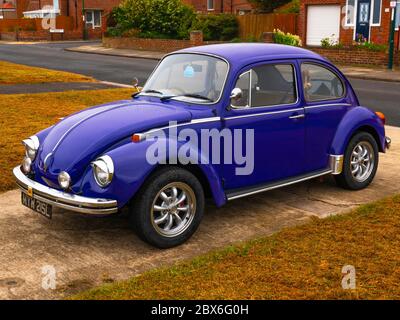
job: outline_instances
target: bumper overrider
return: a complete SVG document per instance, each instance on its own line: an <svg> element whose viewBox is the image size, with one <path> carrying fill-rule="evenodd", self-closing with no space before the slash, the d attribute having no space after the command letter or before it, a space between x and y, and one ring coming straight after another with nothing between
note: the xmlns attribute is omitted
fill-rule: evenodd
<svg viewBox="0 0 400 320"><path fill-rule="evenodd" d="M13 173L16 179L16 182L21 191L33 198L53 206L75 212L84 214L97 215L110 215L118 212L118 205L116 200L94 198L90 198L71 194L47 187L32 180L26 177L19 166L13 169Z"/></svg>
<svg viewBox="0 0 400 320"><path fill-rule="evenodd" d="M391 142L392 142L391 138L387 137L385 137L385 141L386 149L389 150L391 146Z"/></svg>

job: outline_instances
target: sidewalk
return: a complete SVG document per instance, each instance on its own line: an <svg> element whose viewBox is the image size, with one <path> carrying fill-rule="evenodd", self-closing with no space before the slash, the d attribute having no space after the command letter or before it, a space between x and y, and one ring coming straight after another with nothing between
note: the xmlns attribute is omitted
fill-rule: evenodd
<svg viewBox="0 0 400 320"><path fill-rule="evenodd" d="M137 50L121 49L106 48L99 44L88 45L71 48L67 48L64 50L75 52L106 55L123 57L136 58L159 60L167 53L158 52ZM374 67L352 66L338 66L347 77L368 80L383 81L396 82L400 82L400 68L393 71L389 71L383 67Z"/></svg>
<svg viewBox="0 0 400 320"><path fill-rule="evenodd" d="M66 51L93 54L98 54L123 57L136 58L148 59L157 60L161 60L162 57L166 55L166 53L149 51L140 50L118 49L109 48L103 47L101 43L100 44L88 45L70 48L65 48Z"/></svg>

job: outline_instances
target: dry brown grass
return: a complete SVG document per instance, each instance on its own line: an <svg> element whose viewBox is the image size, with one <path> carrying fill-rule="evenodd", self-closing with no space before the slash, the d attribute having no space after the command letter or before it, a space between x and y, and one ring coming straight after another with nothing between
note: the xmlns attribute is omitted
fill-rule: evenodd
<svg viewBox="0 0 400 320"><path fill-rule="evenodd" d="M286 229L272 236L228 248L173 267L149 272L125 282L105 285L73 297L73 299L400 299L400 196L395 196L372 204L362 206L348 214L321 220L316 219L302 226ZM353 265L356 269L356 290L344 290L341 285L342 277L341 270L344 265Z"/></svg>
<svg viewBox="0 0 400 320"><path fill-rule="evenodd" d="M59 71L50 70L41 68L33 67L11 63L3 61L0 61L0 85L18 84L29 83L37 83L60 82L91 82L95 81L93 78L83 75Z"/></svg>
<svg viewBox="0 0 400 320"><path fill-rule="evenodd" d="M15 188L15 184L12 176L12 168L19 164L22 160L24 153L21 141L26 138L50 126L59 121L58 119L85 108L91 106L122 99L129 99L132 92L132 89L111 89L109 90L85 91L72 91L60 93L25 94L11 95L0 95L0 188L0 192Z"/></svg>

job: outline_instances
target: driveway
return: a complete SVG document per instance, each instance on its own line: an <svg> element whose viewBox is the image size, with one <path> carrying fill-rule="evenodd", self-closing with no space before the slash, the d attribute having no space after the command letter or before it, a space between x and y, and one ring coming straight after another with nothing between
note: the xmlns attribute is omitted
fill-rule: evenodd
<svg viewBox="0 0 400 320"><path fill-rule="evenodd" d="M121 217L105 218L96 218L77 215L60 211L56 212L53 220L49 221L20 206L20 195L18 191L11 191L0 195L0 299L58 299L105 282L126 279L150 269L171 264L237 242L271 234L285 228L303 223L313 216L321 218L345 212L358 205L376 200L385 196L400 192L400 128L388 127L387 134L393 138L393 147L388 154L382 155L380 167L375 181L368 189L357 192L346 191L336 187L331 177L315 180L231 202L220 210L208 204L205 218L199 230L188 243L180 247L163 251L151 247L143 243L130 231L127 219ZM57 289L43 290L42 285L43 278L42 267L51 266L55 268Z"/></svg>

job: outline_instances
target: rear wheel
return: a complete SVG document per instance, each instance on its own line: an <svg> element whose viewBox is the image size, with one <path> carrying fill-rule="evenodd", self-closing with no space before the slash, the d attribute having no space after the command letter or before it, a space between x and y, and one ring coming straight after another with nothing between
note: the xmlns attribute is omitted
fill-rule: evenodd
<svg viewBox="0 0 400 320"><path fill-rule="evenodd" d="M188 240L194 233L197 229L203 216L204 208L204 193L201 185L197 178L191 173L181 168L167 167L158 171L149 178L135 198L131 211L131 221L136 232L141 239L159 248L170 248L181 244Z"/></svg>
<svg viewBox="0 0 400 320"><path fill-rule="evenodd" d="M352 190L359 190L367 187L373 180L377 171L379 160L379 151L377 143L372 135L366 132L359 132L351 139L345 153L344 158L343 170L341 174L335 177L338 185L344 188Z"/></svg>

